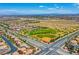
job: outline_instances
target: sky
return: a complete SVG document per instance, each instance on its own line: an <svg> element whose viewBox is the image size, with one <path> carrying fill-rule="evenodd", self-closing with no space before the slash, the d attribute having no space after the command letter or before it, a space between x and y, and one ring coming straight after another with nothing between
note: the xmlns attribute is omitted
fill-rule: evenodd
<svg viewBox="0 0 79 59"><path fill-rule="evenodd" d="M33 15L42 14L79 14L79 4L77 3L0 3L0 15L32 15L35 14Z"/></svg>

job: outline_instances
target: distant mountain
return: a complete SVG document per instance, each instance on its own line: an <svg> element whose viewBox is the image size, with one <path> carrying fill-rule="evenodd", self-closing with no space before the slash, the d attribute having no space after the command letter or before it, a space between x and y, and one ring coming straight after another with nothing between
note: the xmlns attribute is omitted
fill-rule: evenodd
<svg viewBox="0 0 79 59"><path fill-rule="evenodd" d="M16 15L0 15L1 16L79 16L79 14L37 14L25 15L20 15L14 14Z"/></svg>

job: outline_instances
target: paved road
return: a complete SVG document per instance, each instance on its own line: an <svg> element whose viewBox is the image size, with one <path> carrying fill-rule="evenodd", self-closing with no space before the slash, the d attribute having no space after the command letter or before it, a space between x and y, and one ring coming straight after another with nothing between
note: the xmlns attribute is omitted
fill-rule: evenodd
<svg viewBox="0 0 79 59"><path fill-rule="evenodd" d="M79 35L79 31L75 31L77 32L74 32L66 36L65 36L53 44L50 44L50 46L46 48L47 49L40 51L42 52L37 53L37 55L58 55L59 53L57 51L64 43L70 40L76 36L77 35Z"/></svg>
<svg viewBox="0 0 79 59"><path fill-rule="evenodd" d="M35 40L33 40L27 37L19 36L19 38L23 39L21 40L26 40L26 42L28 42L32 45L36 46L42 49L42 50L48 47L48 44L45 44ZM16 34L16 36L20 34L16 33L14 33L15 36Z"/></svg>
<svg viewBox="0 0 79 59"><path fill-rule="evenodd" d="M19 39L20 38L24 40L26 40L26 42L28 42L32 45L36 46L42 49L43 50L49 46L48 44L42 43L38 41L30 39L31 38L24 37L20 35L20 37L19 35ZM19 34L18 33L14 33L8 28L7 27L9 26L6 26L5 28L5 24L1 24L1 27L5 29L6 28L8 31L9 32L15 35L16 36L18 36Z"/></svg>
<svg viewBox="0 0 79 59"><path fill-rule="evenodd" d="M70 40L76 36L77 35L79 35L79 31L75 31L77 32L74 32L59 39L53 44L48 44L50 45L43 44L38 42L25 37L20 36L20 38L24 39L22 40L26 40L26 41L31 43L32 44L37 46L42 49L39 53L36 54L39 55L58 55L59 53L57 51L64 43ZM16 33L16 35L17 35L17 34Z"/></svg>
<svg viewBox="0 0 79 59"><path fill-rule="evenodd" d="M18 49L8 40L5 36L1 36L6 43L10 46L11 50L11 51L7 53L11 53L10 54L16 51Z"/></svg>

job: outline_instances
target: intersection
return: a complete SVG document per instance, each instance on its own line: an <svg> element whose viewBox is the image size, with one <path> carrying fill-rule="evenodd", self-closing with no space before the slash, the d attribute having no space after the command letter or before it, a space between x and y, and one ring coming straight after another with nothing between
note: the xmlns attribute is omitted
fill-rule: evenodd
<svg viewBox="0 0 79 59"><path fill-rule="evenodd" d="M40 42L33 40L28 37L19 36L19 38L22 38L20 39L27 41L25 42L29 42L31 45L35 45L35 46L40 48L42 50L40 52L35 55L59 55L61 54L57 52L58 48L59 50L61 46L66 42L70 40L74 37L78 35L79 35L79 30L77 31L76 31L67 35L63 37L58 39L58 40L53 43L49 44L44 44ZM8 42L8 46L9 45L11 49L10 53L16 51L18 49L10 43L5 36L2 36L3 39L7 42ZM20 34L17 33L10 32L12 31L10 30L6 27L10 33L15 35L16 36ZM6 28L4 26L1 27Z"/></svg>

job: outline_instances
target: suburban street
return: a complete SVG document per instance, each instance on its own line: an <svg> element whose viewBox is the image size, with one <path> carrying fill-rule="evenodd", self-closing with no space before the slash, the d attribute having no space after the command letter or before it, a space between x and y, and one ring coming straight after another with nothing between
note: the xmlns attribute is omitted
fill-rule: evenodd
<svg viewBox="0 0 79 59"><path fill-rule="evenodd" d="M3 40L7 43L11 50L11 51L7 53L9 54L10 52L10 54L16 51L17 49L8 39L4 36L2 36Z"/></svg>
<svg viewBox="0 0 79 59"><path fill-rule="evenodd" d="M21 40L26 40L26 42L28 42L32 45L39 47L41 50L38 54L37 52L37 55L61 55L57 52L58 48L59 50L61 46L65 44L64 43L70 40L76 36L79 35L79 30L77 31L76 31L67 35L63 37L58 39L58 40L53 43L49 44L44 44L40 42L33 40L27 37L19 36L19 38L23 39ZM14 33L6 27L10 33L16 35L14 36L20 35L18 33ZM16 49L14 46L10 48L13 49L14 52ZM3 23L3 28L5 28L4 25Z"/></svg>

